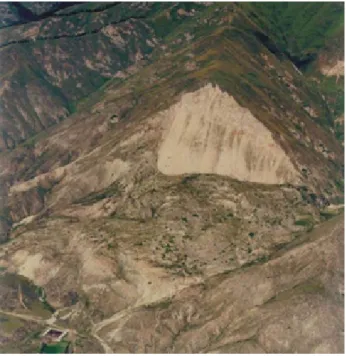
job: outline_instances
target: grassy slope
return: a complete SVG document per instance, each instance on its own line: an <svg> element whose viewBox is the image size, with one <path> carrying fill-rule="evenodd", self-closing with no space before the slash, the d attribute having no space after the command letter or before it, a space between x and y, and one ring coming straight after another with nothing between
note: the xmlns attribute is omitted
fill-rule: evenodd
<svg viewBox="0 0 346 356"><path fill-rule="evenodd" d="M343 3L301 3L290 2L270 3L253 2L251 3L240 3L239 5L251 18L257 24L276 42L280 49L298 62L303 62L315 55L321 49L325 46L328 40L343 30L344 22L344 7Z"/></svg>
<svg viewBox="0 0 346 356"><path fill-rule="evenodd" d="M332 3L305 3L284 2L280 3L240 3L239 5L252 20L275 42L279 49L287 55L306 75L310 82L310 87L324 96L327 104L327 115L331 118L323 124L334 129L335 135L341 143L344 139L344 130L343 125L333 122L344 113L344 84L343 79L329 78L320 74L316 59L320 53L325 52L328 56L333 57L343 52L344 22L344 4L340 2Z"/></svg>

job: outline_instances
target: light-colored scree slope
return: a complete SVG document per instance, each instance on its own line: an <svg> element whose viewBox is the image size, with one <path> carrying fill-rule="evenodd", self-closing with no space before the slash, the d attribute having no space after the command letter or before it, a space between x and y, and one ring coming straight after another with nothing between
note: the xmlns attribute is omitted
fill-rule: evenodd
<svg viewBox="0 0 346 356"><path fill-rule="evenodd" d="M184 94L179 102L160 114L161 119L165 126L162 142L158 154L158 169L165 175L176 175L190 173L213 173L230 176L239 180L269 184L293 183L299 181L299 176L289 158L281 147L273 140L271 132L251 114L249 110L240 106L233 98L216 87L210 84L192 93Z"/></svg>
<svg viewBox="0 0 346 356"><path fill-rule="evenodd" d="M339 60L333 65L327 65L322 67L321 70L322 74L326 75L327 76L335 76L339 77L340 76L344 76L344 61L340 60Z"/></svg>

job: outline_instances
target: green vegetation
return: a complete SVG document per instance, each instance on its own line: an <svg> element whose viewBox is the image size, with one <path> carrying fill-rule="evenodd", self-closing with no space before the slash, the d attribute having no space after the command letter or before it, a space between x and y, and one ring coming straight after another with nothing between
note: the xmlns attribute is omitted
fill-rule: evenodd
<svg viewBox="0 0 346 356"><path fill-rule="evenodd" d="M344 77L339 77L337 81L335 76L329 77L320 75L319 80L320 78L320 84L319 86L322 94L325 96L330 108L332 109L333 116L336 118L344 114Z"/></svg>
<svg viewBox="0 0 346 356"><path fill-rule="evenodd" d="M309 232L313 229L314 223L313 218L310 216L305 216L307 217L302 217L299 219L295 221L295 225L298 226L305 227L307 232Z"/></svg>
<svg viewBox="0 0 346 356"><path fill-rule="evenodd" d="M238 4L260 28L264 30L266 34L272 38L281 51L286 53L290 57L298 64L304 65L304 61L311 59L321 49L325 47L327 41L334 36L343 33L344 19L344 3L337 3L277 2L268 3L258 2L245 2Z"/></svg>
<svg viewBox="0 0 346 356"><path fill-rule="evenodd" d="M181 183L183 184L186 184L197 179L198 179L199 175L200 174L194 174L186 176L182 179Z"/></svg>
<svg viewBox="0 0 346 356"><path fill-rule="evenodd" d="M269 256L265 255L263 256L261 256L254 260L247 262L242 266L244 267L250 267L257 264L265 263L269 261Z"/></svg>
<svg viewBox="0 0 346 356"><path fill-rule="evenodd" d="M50 193L52 188L51 187L49 188L45 188L41 186L38 186L37 189L37 191L41 199L44 199L45 195L49 193L49 191Z"/></svg>
<svg viewBox="0 0 346 356"><path fill-rule="evenodd" d="M320 216L325 219L328 220L332 218L337 215L339 214L331 211L325 210L324 211L320 211Z"/></svg>
<svg viewBox="0 0 346 356"><path fill-rule="evenodd" d="M335 183L338 189L342 192L344 192L344 179L339 179L341 180L336 180Z"/></svg>
<svg viewBox="0 0 346 356"><path fill-rule="evenodd" d="M75 204L87 205L91 205L103 199L119 195L121 191L120 187L118 183L114 183L105 189L100 191L94 192L84 197L73 202Z"/></svg>
<svg viewBox="0 0 346 356"><path fill-rule="evenodd" d="M299 219L301 220L296 220L295 223L295 225L300 226L310 226L311 222L310 224L310 220L304 219Z"/></svg>
<svg viewBox="0 0 346 356"><path fill-rule="evenodd" d="M12 219L11 217L9 208L5 207L1 210L0 211L0 220L4 221L6 224L11 225L12 223Z"/></svg>
<svg viewBox="0 0 346 356"><path fill-rule="evenodd" d="M37 286L28 279L23 276L12 273L4 272L0 274L0 285L6 290L9 295L16 295L15 300L16 300L19 289L22 294L23 301L28 310L36 315L40 315L44 317L49 317L55 310L46 300L43 288Z"/></svg>
<svg viewBox="0 0 346 356"><path fill-rule="evenodd" d="M68 348L70 344L70 342L66 341L61 341L55 344L43 344L40 350L40 353L48 354L67 353Z"/></svg>
<svg viewBox="0 0 346 356"><path fill-rule="evenodd" d="M172 250L170 244L167 244L164 246L165 250L165 254L170 253L168 252L172 252Z"/></svg>
<svg viewBox="0 0 346 356"><path fill-rule="evenodd" d="M338 80L335 76L329 77L314 73L314 76L318 75L319 85L319 89L322 95L324 96L327 103L333 123L332 127L334 128L336 138L341 142L345 141L344 140L344 123L335 121L344 115L344 76L338 78ZM316 85L316 83L312 82L311 85Z"/></svg>
<svg viewBox="0 0 346 356"><path fill-rule="evenodd" d="M29 149L34 148L37 142L42 139L48 136L48 132L47 131L43 131L29 138L22 143L20 144L24 147Z"/></svg>
<svg viewBox="0 0 346 356"><path fill-rule="evenodd" d="M0 323L1 329L10 334L12 333L23 326L23 322L19 319L12 316L7 315L3 314L0 313Z"/></svg>
<svg viewBox="0 0 346 356"><path fill-rule="evenodd" d="M154 29L157 36L163 38L167 37L168 41L175 37L175 39L179 38L179 34L183 34L188 32L188 30L194 27L196 20L195 18L190 19L184 15L180 15L179 12L183 11L190 12L193 10L201 11L199 10L205 10L204 6L200 4L191 2L192 3L184 3L182 2L177 4L167 3L155 3L151 8L150 13L150 22ZM178 28L178 32L172 36L172 32L175 32Z"/></svg>
<svg viewBox="0 0 346 356"><path fill-rule="evenodd" d="M295 291L301 291L301 292L310 294L310 293L314 294L319 293L323 293L325 292L325 288L323 284L319 281L316 281L311 279L305 282L294 287Z"/></svg>
<svg viewBox="0 0 346 356"><path fill-rule="evenodd" d="M20 176L19 177L20 179L27 180L34 178L37 173L38 170L42 170L42 168L52 158L53 153L45 151L40 154L40 155L36 157L32 164L29 165L27 170L26 171L22 171Z"/></svg>
<svg viewBox="0 0 346 356"><path fill-rule="evenodd" d="M322 219L328 220L338 215L344 211L344 207L342 207L338 209L331 209L327 207L327 208L321 211L320 210L320 215Z"/></svg>
<svg viewBox="0 0 346 356"><path fill-rule="evenodd" d="M146 305L145 308L150 310L153 309L166 309L172 304L172 300L171 298L167 298L160 301L150 304Z"/></svg>
<svg viewBox="0 0 346 356"><path fill-rule="evenodd" d="M254 72L249 72L245 74L244 75L244 79L245 79L254 85L259 88L266 88L266 86L265 84L258 75Z"/></svg>

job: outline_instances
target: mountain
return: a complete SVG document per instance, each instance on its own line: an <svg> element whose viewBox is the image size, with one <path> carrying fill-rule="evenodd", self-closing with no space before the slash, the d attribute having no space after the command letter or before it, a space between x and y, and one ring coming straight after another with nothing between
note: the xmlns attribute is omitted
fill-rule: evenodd
<svg viewBox="0 0 346 356"><path fill-rule="evenodd" d="M343 353L344 273L343 237L344 163L344 4L338 3L2 3L1 28L0 151L0 198L0 249L1 307L0 351L7 352L38 352L41 334L50 325L65 329L76 353L114 353Z"/></svg>

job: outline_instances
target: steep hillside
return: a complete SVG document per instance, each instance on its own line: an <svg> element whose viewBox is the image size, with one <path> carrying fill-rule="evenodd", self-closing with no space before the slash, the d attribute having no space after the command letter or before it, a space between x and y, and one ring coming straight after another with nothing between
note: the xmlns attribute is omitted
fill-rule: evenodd
<svg viewBox="0 0 346 356"><path fill-rule="evenodd" d="M300 4L296 2L283 2L279 4L267 3L253 3L240 3L239 6L243 8L251 19L276 43L280 50L287 54L295 63L298 67L303 67L307 65L315 59L321 49L326 48L328 42L338 36L342 35L344 26L344 7L342 2L333 3L321 3L317 4L309 3Z"/></svg>
<svg viewBox="0 0 346 356"><path fill-rule="evenodd" d="M252 353L343 353L343 201L344 197L343 104L343 49L340 45L343 26L342 4L220 3L81 3L62 8L59 3L51 3L52 9L23 4L34 16L17 20L0 29L1 86L0 193L0 277L6 282L0 292L0 351L37 352L41 331L49 325L67 329L75 352Z"/></svg>

